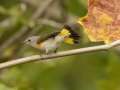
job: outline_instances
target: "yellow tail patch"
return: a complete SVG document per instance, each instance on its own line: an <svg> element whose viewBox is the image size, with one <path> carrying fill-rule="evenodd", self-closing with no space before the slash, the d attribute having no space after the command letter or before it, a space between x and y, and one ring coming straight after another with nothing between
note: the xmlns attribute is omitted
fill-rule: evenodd
<svg viewBox="0 0 120 90"><path fill-rule="evenodd" d="M64 41L65 43L70 44L74 44L74 39L70 38L65 38Z"/></svg>
<svg viewBox="0 0 120 90"><path fill-rule="evenodd" d="M69 30L65 29L62 29L62 31L60 33L61 36L69 36L71 33L70 34Z"/></svg>

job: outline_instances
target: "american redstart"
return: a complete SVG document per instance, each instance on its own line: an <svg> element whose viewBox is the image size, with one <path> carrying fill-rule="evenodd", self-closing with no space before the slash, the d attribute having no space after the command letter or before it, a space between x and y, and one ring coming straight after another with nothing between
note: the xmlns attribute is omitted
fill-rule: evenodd
<svg viewBox="0 0 120 90"><path fill-rule="evenodd" d="M56 32L54 32L46 36L41 36L43 35L39 36L33 36L29 37L25 40L25 44L27 44L31 46L40 50L45 51L46 55L47 54L50 52L56 52L58 47L59 47L62 42L64 42L68 44L75 45L73 44L78 44L79 42L80 35L76 32L74 31L79 29L77 28L79 27L78 24L72 24L70 25L64 25L62 29L60 31Z"/></svg>

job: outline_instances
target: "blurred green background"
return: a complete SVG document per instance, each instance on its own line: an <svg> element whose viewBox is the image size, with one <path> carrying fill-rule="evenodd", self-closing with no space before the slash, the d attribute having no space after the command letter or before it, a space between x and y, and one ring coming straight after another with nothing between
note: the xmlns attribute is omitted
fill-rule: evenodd
<svg viewBox="0 0 120 90"><path fill-rule="evenodd" d="M20 65L7 69L1 70L0 73L0 90L120 90L120 59L119 61L120 55L119 49L118 47L116 51L116 49L107 50L109 51L94 52L82 54L55 59L44 61L37 62ZM0 3L0 62L10 61L10 60L23 57L39 54L39 50L37 50L31 47L24 45L23 42L28 36L46 34L59 30L60 30L61 26L67 23L75 22L79 16L80 17L85 16L87 13L87 5L88 1L86 0L53 0L49 5L45 5L51 0L1 0ZM88 40L87 36L83 35L83 31L81 27L79 31L81 36L80 43L80 44L76 46L74 46L63 44L59 50L60 51L69 50L84 47L102 44L103 43L93 43ZM34 15L37 11L35 10L42 11L42 13L38 13L36 18L34 19ZM41 10L44 6L47 7L42 10Z"/></svg>

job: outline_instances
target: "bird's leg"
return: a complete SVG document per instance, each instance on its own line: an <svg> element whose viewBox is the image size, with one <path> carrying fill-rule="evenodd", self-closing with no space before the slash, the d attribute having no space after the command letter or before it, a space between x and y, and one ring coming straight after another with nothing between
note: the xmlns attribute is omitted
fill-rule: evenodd
<svg viewBox="0 0 120 90"><path fill-rule="evenodd" d="M55 50L54 50L50 53L48 54L52 55L56 53L57 53L58 49L57 47Z"/></svg>
<svg viewBox="0 0 120 90"><path fill-rule="evenodd" d="M39 54L42 58L44 56L44 52L41 50L40 52L39 50Z"/></svg>
<svg viewBox="0 0 120 90"><path fill-rule="evenodd" d="M57 47L54 51L54 53L57 53L58 49Z"/></svg>
<svg viewBox="0 0 120 90"><path fill-rule="evenodd" d="M45 49L45 54L48 55L49 54L49 50L47 49Z"/></svg>
<svg viewBox="0 0 120 90"><path fill-rule="evenodd" d="M57 48L52 52L50 53L48 49L45 49L45 53L46 55L51 54L57 53L58 48Z"/></svg>

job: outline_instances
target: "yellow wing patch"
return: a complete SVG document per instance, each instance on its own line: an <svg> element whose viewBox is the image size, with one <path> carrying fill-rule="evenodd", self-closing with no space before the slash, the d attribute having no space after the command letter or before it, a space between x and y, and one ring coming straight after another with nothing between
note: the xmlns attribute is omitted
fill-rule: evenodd
<svg viewBox="0 0 120 90"><path fill-rule="evenodd" d="M69 30L65 29L62 29L60 33L61 36L69 36L71 33L70 34Z"/></svg>
<svg viewBox="0 0 120 90"><path fill-rule="evenodd" d="M74 44L74 39L70 38L65 38L64 41L65 43L70 44Z"/></svg>

